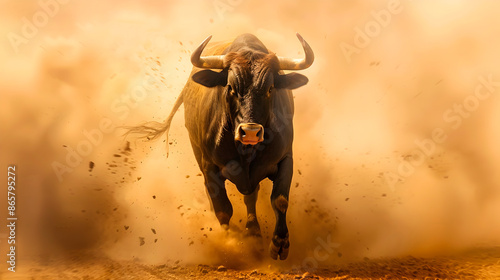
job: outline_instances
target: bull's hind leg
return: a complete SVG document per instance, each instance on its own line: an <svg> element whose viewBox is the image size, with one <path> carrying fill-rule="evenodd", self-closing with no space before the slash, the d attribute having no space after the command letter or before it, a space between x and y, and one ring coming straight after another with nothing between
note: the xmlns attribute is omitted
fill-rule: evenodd
<svg viewBox="0 0 500 280"><path fill-rule="evenodd" d="M206 164L205 168L203 168L203 171L205 179L205 185L210 198L212 203L213 209L218 220L221 225L222 226L227 228L229 226L229 222L233 214L233 209L231 204L228 198L225 187L225 178L222 177L220 171L216 165L210 164Z"/></svg>
<svg viewBox="0 0 500 280"><path fill-rule="evenodd" d="M276 175L273 179L273 188L271 196L271 201L272 207L275 213L276 221L275 229L273 235L269 248L270 252L270 256L274 259L280 258L282 260L286 259L288 255L290 243L288 230L286 222L286 214L288 206L289 191L293 172L293 160L290 154L278 164L278 171Z"/></svg>
<svg viewBox="0 0 500 280"><path fill-rule="evenodd" d="M260 227L257 219L256 212L256 202L258 197L258 193L260 186L257 186L257 187L253 193L249 195L245 195L244 198L244 202L247 208L247 214L246 233L247 235L260 237L261 235Z"/></svg>

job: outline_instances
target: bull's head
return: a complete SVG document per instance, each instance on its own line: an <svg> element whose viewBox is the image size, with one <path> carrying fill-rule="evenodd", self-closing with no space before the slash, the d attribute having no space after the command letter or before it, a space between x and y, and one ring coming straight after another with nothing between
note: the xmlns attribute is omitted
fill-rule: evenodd
<svg viewBox="0 0 500 280"><path fill-rule="evenodd" d="M193 74L192 80L207 87L221 86L225 87L224 93L227 97L228 112L233 126L235 139L245 145L255 145L260 142L264 141L264 126L268 125L270 118L273 98L275 94L287 94L282 89L294 89L306 84L309 80L303 75L296 73L283 74L282 70L300 70L308 68L313 62L314 54L307 42L297 33L298 38L302 44L305 52L305 59L295 59L279 57L271 53L266 53L247 48L243 48L236 52L231 52L225 55L199 57L211 38L210 36L195 50L191 57L191 62L195 67L210 69L222 69L222 71L203 70Z"/></svg>

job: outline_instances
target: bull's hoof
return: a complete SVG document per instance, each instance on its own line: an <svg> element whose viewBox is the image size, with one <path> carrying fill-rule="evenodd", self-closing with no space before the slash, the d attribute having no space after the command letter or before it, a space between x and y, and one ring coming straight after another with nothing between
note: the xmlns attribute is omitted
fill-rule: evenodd
<svg viewBox="0 0 500 280"><path fill-rule="evenodd" d="M228 225L231 218L231 214L226 213L222 211L218 211L220 212L216 212L216 216L220 224L223 225L225 224Z"/></svg>
<svg viewBox="0 0 500 280"><path fill-rule="evenodd" d="M260 226L255 215L253 214L249 214L247 219L245 235L248 236L258 237L262 237L261 234Z"/></svg>
<svg viewBox="0 0 500 280"><path fill-rule="evenodd" d="M247 227L245 231L245 236L252 237L262 238L262 237L261 233L260 228L252 227Z"/></svg>
<svg viewBox="0 0 500 280"><path fill-rule="evenodd" d="M269 249L270 255L272 259L277 260L279 255L279 260L284 260L288 257L290 243L289 242L288 233L285 238L280 238L276 235L273 237L270 243Z"/></svg>

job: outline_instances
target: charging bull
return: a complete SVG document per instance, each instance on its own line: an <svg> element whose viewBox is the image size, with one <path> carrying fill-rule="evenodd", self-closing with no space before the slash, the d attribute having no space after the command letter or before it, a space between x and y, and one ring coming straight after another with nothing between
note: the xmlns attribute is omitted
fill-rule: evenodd
<svg viewBox="0 0 500 280"><path fill-rule="evenodd" d="M294 102L291 90L305 85L308 81L307 77L297 73L284 74L283 70L300 70L308 68L313 62L314 56L312 49L301 36L297 34L305 53L305 59L295 59L280 57L270 52L258 38L250 34L243 34L230 43L219 43L208 46L211 35L192 53L191 61L194 66L189 79L177 100L172 111L164 123L151 122L132 128L128 132L139 133L151 140L167 133L174 115L183 102L185 110L185 125L188 131L193 151L204 178L204 183L218 221L224 228L228 227L233 211L225 189L225 181L230 180L244 196L244 202L247 208L247 218L246 229L248 234L260 237L260 228L256 215L256 202L260 181L268 177L273 183L271 202L276 218L274 233L269 247L270 255L273 259L287 259L290 244L286 218L289 201L289 193L293 171L293 155L292 151Z"/></svg>

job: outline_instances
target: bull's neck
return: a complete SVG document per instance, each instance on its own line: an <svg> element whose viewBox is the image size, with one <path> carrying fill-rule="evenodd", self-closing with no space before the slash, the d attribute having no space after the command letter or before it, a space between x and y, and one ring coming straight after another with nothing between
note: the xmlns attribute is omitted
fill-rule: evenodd
<svg viewBox="0 0 500 280"><path fill-rule="evenodd" d="M251 164L257 155L257 152L260 147L260 143L256 145L250 146L252 145L243 145L240 143L237 144L237 149L240 156L240 160L243 168L245 168L249 169L250 164Z"/></svg>
<svg viewBox="0 0 500 280"><path fill-rule="evenodd" d="M242 193L249 193L253 192L254 186L252 186L250 182L251 182L250 178L252 177L251 170L251 165L255 160L260 144L254 145L256 146L244 145L238 143L237 148L239 155L242 171L239 176L241 181L237 186L238 190Z"/></svg>

